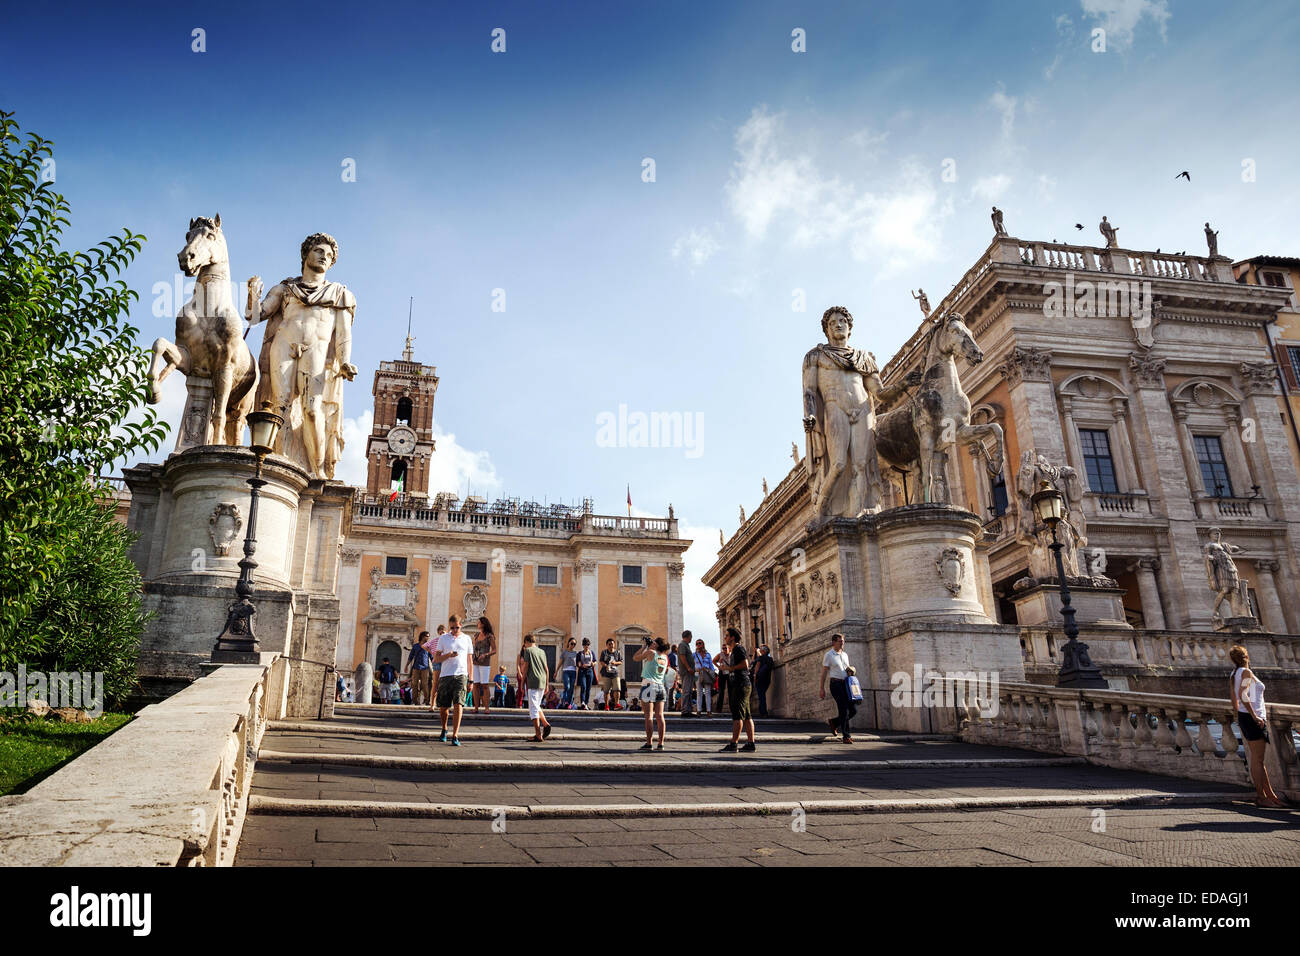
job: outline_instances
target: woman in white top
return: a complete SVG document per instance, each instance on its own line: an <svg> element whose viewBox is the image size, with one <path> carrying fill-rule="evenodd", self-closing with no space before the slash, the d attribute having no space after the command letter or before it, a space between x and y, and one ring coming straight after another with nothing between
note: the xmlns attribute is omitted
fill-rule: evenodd
<svg viewBox="0 0 1300 956"><path fill-rule="evenodd" d="M849 722L856 713L856 706L849 695L846 682L846 672L850 662L844 650L844 634L832 634L832 647L824 654L821 681L820 698L824 700L826 696L827 682L829 677L831 694L837 706L838 716L827 721L833 735L842 734L844 744L853 744Z"/></svg>
<svg viewBox="0 0 1300 956"><path fill-rule="evenodd" d="M1237 721L1247 748L1251 776L1257 792L1257 807L1289 810L1289 805L1273 790L1265 764L1265 751L1268 743L1267 718L1264 700L1264 686L1249 668L1249 653L1242 645L1234 645L1228 654L1236 666L1230 680L1232 698L1237 715Z"/></svg>

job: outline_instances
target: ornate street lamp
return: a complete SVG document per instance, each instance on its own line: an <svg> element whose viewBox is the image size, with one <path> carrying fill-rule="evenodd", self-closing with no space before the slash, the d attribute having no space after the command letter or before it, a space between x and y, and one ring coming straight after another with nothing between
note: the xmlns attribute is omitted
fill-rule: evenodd
<svg viewBox="0 0 1300 956"><path fill-rule="evenodd" d="M1078 631L1062 558L1062 545L1057 536L1057 525L1063 519L1065 511L1063 495L1046 481L1042 481L1038 492L1031 496L1031 504L1038 519L1052 531L1052 542L1049 548L1055 553L1064 622L1064 632L1068 640L1062 649L1062 664L1058 675L1057 686L1064 687L1107 689L1108 685L1097 666L1090 659L1086 644L1077 640Z"/></svg>
<svg viewBox="0 0 1300 956"><path fill-rule="evenodd" d="M237 600L230 606L225 627L215 644L212 656L213 662L257 662L258 642L254 634L252 618L256 610L251 599L253 591L252 572L258 566L253 557L256 546L256 530L259 490L267 482L260 476L265 457L273 451L278 433L283 424L283 418L268 410L271 406L269 402L263 402L261 410L250 413L247 418L251 434L250 449L256 456L256 475L246 481L251 487L248 527L244 543L244 556L238 563L241 570L236 586Z"/></svg>
<svg viewBox="0 0 1300 956"><path fill-rule="evenodd" d="M754 637L754 647L755 653L759 644L760 627L759 623L763 608L757 595L752 595L749 607L752 623L752 630Z"/></svg>

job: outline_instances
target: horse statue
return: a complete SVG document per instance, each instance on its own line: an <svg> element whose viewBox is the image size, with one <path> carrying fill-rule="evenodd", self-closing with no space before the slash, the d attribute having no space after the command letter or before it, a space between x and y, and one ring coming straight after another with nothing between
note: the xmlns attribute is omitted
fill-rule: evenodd
<svg viewBox="0 0 1300 956"><path fill-rule="evenodd" d="M161 384L175 368L186 376L189 399L176 450L194 445L213 444L240 445L246 417L254 404L257 367L243 337L243 318L232 301L227 243L221 230L220 214L213 219L198 217L190 221L184 248L178 254L179 267L186 276L197 277L193 295L176 316L175 343L160 337L154 342L149 372L150 405L161 401ZM203 387L196 389L196 379L210 379L212 391L210 401Z"/></svg>
<svg viewBox="0 0 1300 956"><path fill-rule="evenodd" d="M971 404L959 381L955 356L960 353L972 366L982 362L984 355L960 314L954 312L931 322L922 380L914 394L910 394L897 406L878 416L876 424L876 448L883 476L891 470L913 475L918 501L951 503L943 463L948 449L955 445L976 445L984 457L991 476L1001 473L1005 453L1003 429L997 423L973 424L970 419ZM984 443L987 437L995 438L995 453L991 455ZM936 484L942 487L936 496Z"/></svg>

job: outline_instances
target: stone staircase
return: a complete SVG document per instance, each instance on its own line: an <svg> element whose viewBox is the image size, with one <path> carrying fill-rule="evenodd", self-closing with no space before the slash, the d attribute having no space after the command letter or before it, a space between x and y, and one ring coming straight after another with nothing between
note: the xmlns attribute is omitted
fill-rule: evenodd
<svg viewBox="0 0 1300 956"><path fill-rule="evenodd" d="M600 855L607 842L584 843L574 834L644 833L691 831L706 819L712 832L772 825L803 836L809 819L848 819L848 825L1009 812L1068 813L1083 834L1095 808L1226 804L1248 795L1237 788L1090 765L1081 758L961 742L949 735L860 732L849 746L828 735L826 726L773 719L758 721L758 750L753 753L719 753L730 738L730 719L669 717L665 751L643 752L643 720L639 714L571 711L548 715L556 729L545 743L530 743L531 728L522 710L464 716L459 749L438 741L438 715L412 706L342 704L331 721L272 721L262 739L237 863L410 862L432 844L438 853L413 862L486 862L519 850L504 835L526 833L573 849L581 860ZM393 842L396 834L419 835L413 843ZM533 853L524 862L547 862Z"/></svg>

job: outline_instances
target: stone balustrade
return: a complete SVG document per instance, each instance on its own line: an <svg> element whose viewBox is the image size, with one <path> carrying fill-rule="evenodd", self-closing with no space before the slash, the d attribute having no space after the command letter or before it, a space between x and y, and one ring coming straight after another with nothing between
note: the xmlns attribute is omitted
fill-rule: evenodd
<svg viewBox="0 0 1300 956"><path fill-rule="evenodd" d="M287 661L268 653L258 665L221 665L163 702L144 707L131 722L24 793L0 799L0 866L226 866L233 862L245 812L257 753L268 720L284 716Z"/></svg>
<svg viewBox="0 0 1300 956"><path fill-rule="evenodd" d="M1087 492L1085 496L1085 506L1089 514L1104 517L1125 515L1136 516L1147 516L1151 513L1149 499L1145 494L1118 492Z"/></svg>
<svg viewBox="0 0 1300 956"><path fill-rule="evenodd" d="M353 525L378 525L389 527L517 535L525 536L566 538L578 534L679 538L678 521L674 518L630 517L583 514L575 516L535 515L434 507L425 499L399 499L391 503L386 496L358 494L354 507Z"/></svg>
<svg viewBox="0 0 1300 956"><path fill-rule="evenodd" d="M1076 690L1029 684L1000 684L996 708L991 700L965 700L961 737L970 742L1084 757L1093 764L1250 787L1245 751L1234 723L1237 714L1227 698L1215 699L1101 690ZM1265 760L1275 789L1293 799L1300 797L1300 765L1294 732L1300 725L1300 705L1269 704L1267 708L1271 742Z"/></svg>
<svg viewBox="0 0 1300 956"><path fill-rule="evenodd" d="M1248 650L1254 667L1264 669L1275 668L1300 674L1300 635L1250 634L1229 635L1210 632L1159 630L1130 630L1083 628L1079 636L1089 647L1090 657L1100 665L1125 665L1176 672L1197 669L1221 670L1225 682L1233 666L1227 653L1233 645L1240 644ZM1022 627L1024 661L1027 667L1060 665L1059 646L1065 642L1061 631L1039 626Z"/></svg>

